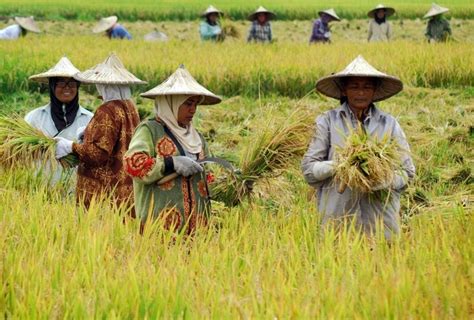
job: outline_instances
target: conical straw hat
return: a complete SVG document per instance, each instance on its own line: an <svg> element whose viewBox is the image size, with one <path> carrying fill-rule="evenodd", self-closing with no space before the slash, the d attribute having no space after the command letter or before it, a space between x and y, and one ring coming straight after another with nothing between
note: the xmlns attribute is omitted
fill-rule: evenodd
<svg viewBox="0 0 474 320"><path fill-rule="evenodd" d="M210 5L202 14L201 17L205 17L209 14L213 13L217 13L219 15L223 15L223 12L214 7L215 6Z"/></svg>
<svg viewBox="0 0 474 320"><path fill-rule="evenodd" d="M168 36L164 33L157 30L154 31L149 33L144 36L144 40L147 41L163 42L168 41Z"/></svg>
<svg viewBox="0 0 474 320"><path fill-rule="evenodd" d="M43 83L48 83L49 78L56 77L66 77L71 78L75 75L80 72L71 62L66 56L63 56L56 65L47 71L39 74L34 75L29 77L30 80L32 80Z"/></svg>
<svg viewBox="0 0 474 320"><path fill-rule="evenodd" d="M400 79L381 72L377 70L372 66L360 55L355 59L342 71L337 73L320 79L316 85L316 89L324 95L337 99L341 99L342 95L342 86L341 78L358 77L366 77L375 78L380 81L375 91L373 102L384 100L400 92L403 88L403 84Z"/></svg>
<svg viewBox="0 0 474 320"><path fill-rule="evenodd" d="M373 9L368 12L368 17L372 18L376 17L375 16L376 11L380 9L384 9L385 11L385 16L387 17L391 16L395 13L395 9L391 7L387 7L382 4L379 4Z"/></svg>
<svg viewBox="0 0 474 320"><path fill-rule="evenodd" d="M118 84L122 85L133 84L143 84L148 83L139 79L127 70L126 69L118 57L113 53L111 53L104 62L100 63L92 68L85 71L79 73L74 76L75 79L84 83L97 84Z"/></svg>
<svg viewBox="0 0 474 320"><path fill-rule="evenodd" d="M255 12L249 15L248 20L253 21L257 19L257 15L260 13L266 13L269 21L276 18L276 14L268 10L262 6L260 6Z"/></svg>
<svg viewBox="0 0 474 320"><path fill-rule="evenodd" d="M14 20L23 28L27 30L32 32L39 33L41 32L35 21L33 16L29 17L15 17Z"/></svg>
<svg viewBox="0 0 474 320"><path fill-rule="evenodd" d="M109 29L115 24L117 23L118 19L118 17L116 16L111 16L109 17L101 18L99 22L97 24L93 29L92 32L95 33L100 33L105 31Z"/></svg>
<svg viewBox="0 0 474 320"><path fill-rule="evenodd" d="M210 105L219 103L222 99L205 88L197 82L185 67L182 64L169 78L159 85L152 89L140 95L143 97L153 99L158 96L173 95L190 95L203 96L204 98L201 104L204 105Z"/></svg>
<svg viewBox="0 0 474 320"><path fill-rule="evenodd" d="M331 8L326 10L320 11L317 13L321 16L323 13L328 15L332 17L334 20L339 21L341 20L338 16L333 8Z"/></svg>
<svg viewBox="0 0 474 320"><path fill-rule="evenodd" d="M436 4L437 3L432 3L432 6L428 12L423 18L425 19L428 18L448 12L449 10L448 8L442 7Z"/></svg>

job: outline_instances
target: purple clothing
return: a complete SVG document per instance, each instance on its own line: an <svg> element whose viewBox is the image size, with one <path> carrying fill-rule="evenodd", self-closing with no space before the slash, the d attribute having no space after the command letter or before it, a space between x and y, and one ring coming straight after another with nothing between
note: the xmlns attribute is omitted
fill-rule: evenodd
<svg viewBox="0 0 474 320"><path fill-rule="evenodd" d="M328 23L323 22L320 17L314 21L312 33L310 39L310 43L315 42L330 42L330 29Z"/></svg>
<svg viewBox="0 0 474 320"><path fill-rule="evenodd" d="M110 38L113 39L123 39L125 38L129 40L133 38L132 37L128 31L127 32L126 28L119 24L116 24L112 29L110 32Z"/></svg>

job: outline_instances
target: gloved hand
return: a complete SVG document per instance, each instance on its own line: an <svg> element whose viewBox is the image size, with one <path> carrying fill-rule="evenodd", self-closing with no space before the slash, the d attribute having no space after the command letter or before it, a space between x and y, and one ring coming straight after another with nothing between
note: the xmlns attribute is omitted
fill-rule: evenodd
<svg viewBox="0 0 474 320"><path fill-rule="evenodd" d="M331 37L331 32L326 32L325 34L324 32L324 36L327 40L328 39Z"/></svg>
<svg viewBox="0 0 474 320"><path fill-rule="evenodd" d="M175 171L180 175L187 177L203 171L203 169L201 165L189 157L185 156L173 156L172 158Z"/></svg>
<svg viewBox="0 0 474 320"><path fill-rule="evenodd" d="M400 190L407 185L408 181L408 177L406 173L407 172L399 172L401 173L396 173L392 181L390 182L385 182L378 185L372 188L372 191L386 190L387 189Z"/></svg>
<svg viewBox="0 0 474 320"><path fill-rule="evenodd" d="M84 134L86 127L87 126L82 126L78 128L77 127L76 134L77 140L82 143L82 142L84 138Z"/></svg>
<svg viewBox="0 0 474 320"><path fill-rule="evenodd" d="M319 162L315 162L312 169L312 172L314 176L317 180L322 181L334 175L334 161L321 161Z"/></svg>
<svg viewBox="0 0 474 320"><path fill-rule="evenodd" d="M56 144L56 148L55 155L56 159L58 159L62 158L71 153L72 153L72 149L73 141L60 137L56 137L53 139L57 142Z"/></svg>

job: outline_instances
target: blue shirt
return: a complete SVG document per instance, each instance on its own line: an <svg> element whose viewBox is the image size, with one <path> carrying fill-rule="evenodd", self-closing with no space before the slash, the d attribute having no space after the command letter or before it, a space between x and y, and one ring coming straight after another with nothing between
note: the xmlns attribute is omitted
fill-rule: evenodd
<svg viewBox="0 0 474 320"><path fill-rule="evenodd" d="M219 24L214 25L210 25L207 21L202 21L200 25L200 32L201 40L217 40L218 36L221 35L222 30Z"/></svg>
<svg viewBox="0 0 474 320"><path fill-rule="evenodd" d="M125 39L131 40L132 38L131 34L128 32L126 28L119 24L116 24L112 29L111 33L110 34L110 38L114 39L119 38L117 39L122 39L127 38Z"/></svg>

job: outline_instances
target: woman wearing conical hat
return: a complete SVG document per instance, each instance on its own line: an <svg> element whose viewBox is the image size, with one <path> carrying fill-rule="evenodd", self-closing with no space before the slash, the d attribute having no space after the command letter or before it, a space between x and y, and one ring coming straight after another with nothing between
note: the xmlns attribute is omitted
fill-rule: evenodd
<svg viewBox="0 0 474 320"><path fill-rule="evenodd" d="M14 40L25 36L30 31L35 33L39 33L41 32L34 20L33 16L29 17L14 17L14 24L11 25L5 28L0 30L0 40Z"/></svg>
<svg viewBox="0 0 474 320"><path fill-rule="evenodd" d="M273 38L272 31L272 27L270 21L271 20L275 19L276 15L272 12L266 9L261 5L255 12L249 15L248 19L252 22L247 39L248 42L267 43L271 42Z"/></svg>
<svg viewBox="0 0 474 320"><path fill-rule="evenodd" d="M312 32L310 39L310 43L331 43L331 35L329 23L333 21L340 21L340 19L333 8L317 12L319 13L319 18L314 21Z"/></svg>
<svg viewBox="0 0 474 320"><path fill-rule="evenodd" d="M383 224L385 237L390 240L392 236L398 234L400 230L399 224L400 194L410 180L414 177L415 169L409 151L409 147L405 135L396 118L378 108L374 103L386 99L400 92L403 88L403 84L398 78L384 74L371 66L363 57L359 56L341 72L320 79L316 85L316 89L324 95L337 99L341 103L339 107L324 113L316 118L315 131L307 152L302 161L302 168L304 176L307 182L316 189L318 210L322 215L323 226L331 221L339 221L345 218L351 218L355 220L356 225L368 234L372 234L379 223ZM367 193L347 188L343 191L338 188L334 178L334 163L336 148L344 146L345 138L355 129L360 127L373 138L389 137L398 143L403 170L394 172L394 178L372 188L371 192ZM388 198L383 197L387 194Z"/></svg>
<svg viewBox="0 0 474 320"><path fill-rule="evenodd" d="M118 23L118 16L111 16L109 17L101 18L97 25L92 29L93 33L100 33L105 32L105 35L110 39L126 39L131 40L132 36L125 27Z"/></svg>
<svg viewBox="0 0 474 320"><path fill-rule="evenodd" d="M203 20L200 24L200 32L201 40L206 41L217 41L222 39L222 30L218 20L223 13L211 5L206 10L202 15Z"/></svg>
<svg viewBox="0 0 474 320"><path fill-rule="evenodd" d="M389 41L392 37L393 32L391 23L386 19L395 13L394 8L384 6L383 4L380 4L370 11L368 13L369 18L372 18L369 23L368 34L368 42Z"/></svg>
<svg viewBox="0 0 474 320"><path fill-rule="evenodd" d="M432 6L428 12L423 18L425 19L429 19L425 35L429 43L430 42L443 42L448 40L452 33L449 21L444 18L443 14L449 11L449 9L438 5L433 2Z"/></svg>
<svg viewBox="0 0 474 320"><path fill-rule="evenodd" d="M201 134L197 132L192 123L198 105L210 105L219 103L221 99L198 83L182 65L166 81L147 92L143 93L142 97L154 99L156 117L142 123L135 132L124 160L126 170L133 179L136 211L141 220L143 228L147 219L164 218L165 227L178 231L182 231L188 234L192 233L198 225L206 224L207 218L210 212L210 202L208 196L207 176L202 167L197 161L208 156L208 151L206 142Z"/></svg>
<svg viewBox="0 0 474 320"><path fill-rule="evenodd" d="M111 54L105 61L88 70L74 75L75 79L88 84L95 84L103 104L97 108L93 117L85 130L83 143L77 143L61 137L57 138L56 157L59 159L71 153L75 154L79 160L77 185L76 189L77 202L83 204L87 209L93 200L105 196L111 196L117 205L125 205L130 208L132 204L132 181L123 170L122 159L128 147L133 133L139 122L139 116L131 97L130 85L145 83L126 70L123 64L115 54Z"/></svg>

